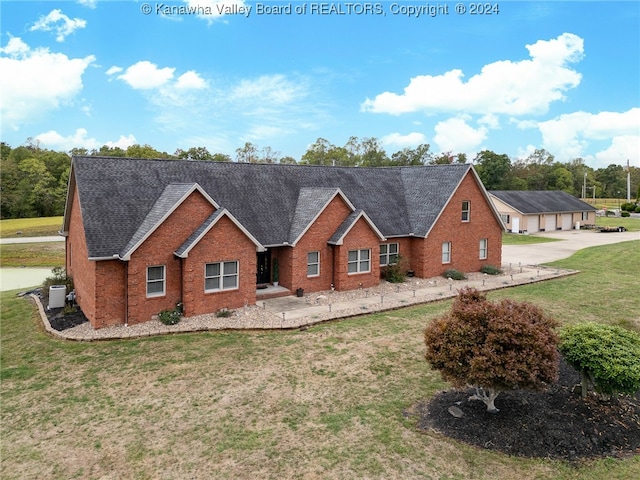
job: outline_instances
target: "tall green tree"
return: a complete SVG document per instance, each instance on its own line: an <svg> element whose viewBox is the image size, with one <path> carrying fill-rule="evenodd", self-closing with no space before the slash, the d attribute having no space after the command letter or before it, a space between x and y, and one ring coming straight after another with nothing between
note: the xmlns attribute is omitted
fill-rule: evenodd
<svg viewBox="0 0 640 480"><path fill-rule="evenodd" d="M505 190L509 189L509 185L511 174L511 161L506 154L498 154L489 150L484 150L478 153L474 161L476 164L476 170L486 189L491 190Z"/></svg>

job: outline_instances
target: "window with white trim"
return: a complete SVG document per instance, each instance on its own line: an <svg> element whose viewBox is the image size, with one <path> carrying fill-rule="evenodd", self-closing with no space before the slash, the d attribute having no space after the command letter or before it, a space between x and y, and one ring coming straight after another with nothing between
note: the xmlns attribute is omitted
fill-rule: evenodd
<svg viewBox="0 0 640 480"><path fill-rule="evenodd" d="M319 276L320 270L320 253L318 250L313 252L308 252L307 257L307 277L314 277Z"/></svg>
<svg viewBox="0 0 640 480"><path fill-rule="evenodd" d="M581 220L583 221L587 221L588 220L588 216L589 212L582 212Z"/></svg>
<svg viewBox="0 0 640 480"><path fill-rule="evenodd" d="M504 224L509 224L510 222L510 215L508 214L500 214L501 218Z"/></svg>
<svg viewBox="0 0 640 480"><path fill-rule="evenodd" d="M363 273L371 271L370 250L368 249L362 249L360 250L353 250L348 252L348 274L359 273Z"/></svg>
<svg viewBox="0 0 640 480"><path fill-rule="evenodd" d="M443 264L450 263L451 261L451 242L443 242L442 245L442 262Z"/></svg>
<svg viewBox="0 0 640 480"><path fill-rule="evenodd" d="M164 265L160 266L153 266L147 267L146 278L146 293L147 297L165 296L165 270L166 270Z"/></svg>
<svg viewBox="0 0 640 480"><path fill-rule="evenodd" d="M224 261L226 262L205 263L205 292L212 292L216 291L237 289L239 284L239 274L238 261Z"/></svg>
<svg viewBox="0 0 640 480"><path fill-rule="evenodd" d="M399 243L391 243L389 244L380 244L380 266L384 266L396 264L398 260Z"/></svg>
<svg viewBox="0 0 640 480"><path fill-rule="evenodd" d="M488 252L488 238L484 238L479 240L479 259L483 260L487 258Z"/></svg>
<svg viewBox="0 0 640 480"><path fill-rule="evenodd" d="M470 201L462 201L462 213L461 218L463 222L468 222L470 219Z"/></svg>

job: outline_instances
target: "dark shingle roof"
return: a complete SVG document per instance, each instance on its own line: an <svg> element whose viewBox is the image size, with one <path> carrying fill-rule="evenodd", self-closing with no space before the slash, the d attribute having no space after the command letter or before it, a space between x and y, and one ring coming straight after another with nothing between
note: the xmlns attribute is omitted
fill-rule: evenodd
<svg viewBox="0 0 640 480"><path fill-rule="evenodd" d="M549 213L563 213L582 211L596 211L595 207L592 206L563 191L490 191L489 193L516 210L524 214Z"/></svg>
<svg viewBox="0 0 640 480"><path fill-rule="evenodd" d="M373 223L385 237L409 235L426 236L433 223L471 166L463 164L381 168L329 167L289 165L227 163L78 156L73 159L74 180L79 196L90 258L106 258L122 252L137 238L144 234L145 226L161 214L179 193L179 184L197 184L219 206L226 209L264 246L277 246L295 240L295 234L304 231L306 221L311 220L324 200L339 189L354 208L364 210Z"/></svg>

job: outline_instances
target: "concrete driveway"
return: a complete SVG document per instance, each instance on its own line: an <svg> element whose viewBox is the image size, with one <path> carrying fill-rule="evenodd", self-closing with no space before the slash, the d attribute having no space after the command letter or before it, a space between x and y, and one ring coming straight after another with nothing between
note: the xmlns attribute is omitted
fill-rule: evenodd
<svg viewBox="0 0 640 480"><path fill-rule="evenodd" d="M560 241L546 243L522 245L502 245L502 266L523 264L521 265L534 265L547 263L569 257L579 250L590 247L636 240L640 240L640 232L619 232L605 233L589 230L571 230L534 234L538 236L552 238Z"/></svg>

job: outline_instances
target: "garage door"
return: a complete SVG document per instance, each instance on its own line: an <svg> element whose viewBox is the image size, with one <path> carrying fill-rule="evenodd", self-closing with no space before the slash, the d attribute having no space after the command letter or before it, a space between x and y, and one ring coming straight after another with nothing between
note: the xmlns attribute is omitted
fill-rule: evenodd
<svg viewBox="0 0 640 480"><path fill-rule="evenodd" d="M571 230L572 228L572 214L568 213L570 214L562 214L562 230Z"/></svg>
<svg viewBox="0 0 640 480"><path fill-rule="evenodd" d="M556 215L554 214L552 215L545 215L545 231L547 232L551 232L556 230Z"/></svg>
<svg viewBox="0 0 640 480"><path fill-rule="evenodd" d="M535 233L539 232L539 216L537 215L532 215L527 217L527 232L530 233Z"/></svg>

